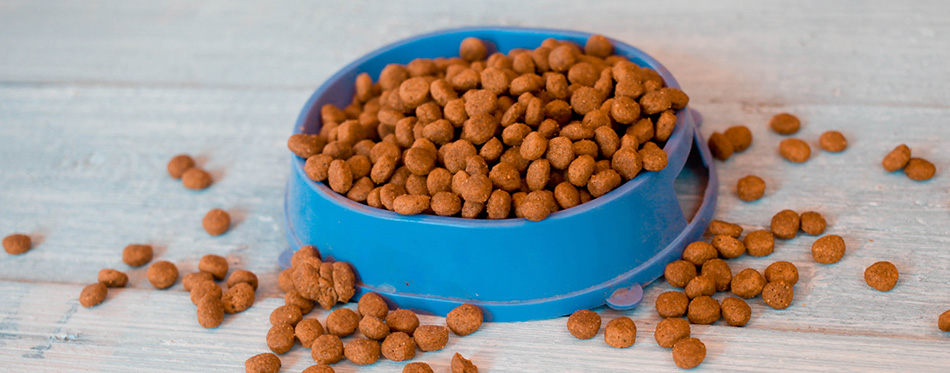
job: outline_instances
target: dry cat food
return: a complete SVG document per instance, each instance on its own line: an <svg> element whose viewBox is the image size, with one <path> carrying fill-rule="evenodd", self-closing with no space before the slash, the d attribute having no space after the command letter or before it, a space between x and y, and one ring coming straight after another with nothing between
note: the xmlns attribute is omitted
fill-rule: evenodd
<svg viewBox="0 0 950 373"><path fill-rule="evenodd" d="M664 170L668 158L660 147L672 134L677 120L676 111L686 106L690 98L679 89L667 87L657 71L635 65L627 59L612 55L610 42L601 36L592 37L600 47L582 49L573 43L550 39L535 51L520 49L489 55L483 41L469 37L460 46L460 58L415 59L405 66L391 63L381 71L376 82L365 72L356 77L354 99L344 110L330 104L321 107L322 124L319 133L293 135L288 141L289 150L306 161L304 171L310 178L355 201L409 215L421 213L468 218L504 219L513 217L542 220L552 213L606 194L642 172ZM551 203L542 203L540 192L556 195ZM519 202L514 196L520 192L529 196Z"/></svg>
<svg viewBox="0 0 950 373"><path fill-rule="evenodd" d="M718 252L720 256L726 259L731 259L736 258L742 255L747 251L743 243L734 237L725 235L717 235L712 238L711 244Z"/></svg>
<svg viewBox="0 0 950 373"><path fill-rule="evenodd" d="M223 320L225 312L224 311L224 305L221 299L220 295L207 294L197 302L197 320L202 327L210 329L219 326Z"/></svg>
<svg viewBox="0 0 950 373"><path fill-rule="evenodd" d="M375 363L379 358L381 354L381 348L379 342L370 339L358 338L345 344L344 349L344 354L347 359L352 362L359 365L367 365Z"/></svg>
<svg viewBox="0 0 950 373"><path fill-rule="evenodd" d="M220 209L211 209L205 216L202 221L203 228L211 235L214 236L222 235L229 229L231 222L230 215L226 212Z"/></svg>
<svg viewBox="0 0 950 373"><path fill-rule="evenodd" d="M255 295L254 290L248 283L238 283L223 293L222 298L226 313L231 314L241 312L252 306L255 300Z"/></svg>
<svg viewBox="0 0 950 373"><path fill-rule="evenodd" d="M819 144L822 149L829 152L836 153L844 151L847 146L847 140L841 132L832 130L824 132L819 138Z"/></svg>
<svg viewBox="0 0 950 373"><path fill-rule="evenodd" d="M147 273L147 277L150 283L157 289L165 289L172 286L177 280L179 273L177 268L173 263L166 261L158 261L149 266Z"/></svg>
<svg viewBox="0 0 950 373"><path fill-rule="evenodd" d="M721 306L717 301L709 296L702 296L692 299L688 308L687 317L690 323L697 324L711 324L719 320L721 313Z"/></svg>
<svg viewBox="0 0 950 373"><path fill-rule="evenodd" d="M381 352L383 356L392 361L402 361L409 360L415 357L416 343L413 338L402 332L399 332L388 335L381 344ZM416 336L418 337L418 332Z"/></svg>
<svg viewBox="0 0 950 373"><path fill-rule="evenodd" d="M748 254L755 257L761 257L769 255L774 251L774 236L771 232L764 230L759 230L748 233L742 240Z"/></svg>
<svg viewBox="0 0 950 373"><path fill-rule="evenodd" d="M197 167L192 167L184 172L181 178L184 186L189 189L200 190L207 188L212 184L212 177L208 172Z"/></svg>
<svg viewBox="0 0 950 373"><path fill-rule="evenodd" d="M212 281L203 281L193 286L190 292L190 297L192 302L197 305L199 300L206 296L210 294L221 299L223 292L220 286Z"/></svg>
<svg viewBox="0 0 950 373"><path fill-rule="evenodd" d="M690 336L690 322L681 318L676 317L672 318L666 318L657 323L654 334L655 340L660 347L667 348L672 348L677 341Z"/></svg>
<svg viewBox="0 0 950 373"><path fill-rule="evenodd" d="M175 156L171 159L167 165L167 170L170 176L175 179L181 179L186 171L196 166L196 164L193 158L188 155L184 154L180 154Z"/></svg>
<svg viewBox="0 0 950 373"><path fill-rule="evenodd" d="M793 263L785 261L778 261L769 265L764 272L765 281L770 282L783 281L791 285L797 284L799 277L797 268Z"/></svg>
<svg viewBox="0 0 950 373"><path fill-rule="evenodd" d="M295 327L295 335L304 348L311 348L312 343L319 337L325 334L325 332L323 327L317 319L304 319L297 323Z"/></svg>
<svg viewBox="0 0 950 373"><path fill-rule="evenodd" d="M405 365L401 373L434 373L434 371L427 363L423 362L413 362Z"/></svg>
<svg viewBox="0 0 950 373"><path fill-rule="evenodd" d="M678 260L673 262L672 262L665 267L664 276L668 283L672 286L678 288L685 288L689 281L697 276L696 267L693 263L685 260Z"/></svg>
<svg viewBox="0 0 950 373"><path fill-rule="evenodd" d="M108 289L102 284L97 282L97 283L88 285L83 288L79 297L79 301L82 306L87 308L95 306L101 303L107 297Z"/></svg>
<svg viewBox="0 0 950 373"><path fill-rule="evenodd" d="M247 283L256 291L258 287L258 277L252 272L245 270L234 270L228 278L226 283L228 287L232 287L239 283ZM309 312L309 309L306 311Z"/></svg>
<svg viewBox="0 0 950 373"><path fill-rule="evenodd" d="M903 169L908 178L917 181L925 181L930 179L935 175L936 169L934 164L922 158L911 158Z"/></svg>
<svg viewBox="0 0 950 373"><path fill-rule="evenodd" d="M834 235L827 235L815 241L812 246L812 254L815 261L824 264L832 264L838 262L844 256L846 248L844 240L840 236Z"/></svg>
<svg viewBox="0 0 950 373"><path fill-rule="evenodd" d="M303 319L303 313L297 306L291 305L284 305L276 308L272 312L270 316L270 321L272 325L276 325L285 324L295 326Z"/></svg>
<svg viewBox="0 0 950 373"><path fill-rule="evenodd" d="M819 213L812 211L801 213L800 220L800 229L807 234L812 235L821 235L825 231L827 224L823 216Z"/></svg>
<svg viewBox="0 0 950 373"><path fill-rule="evenodd" d="M753 138L751 131L745 125L737 125L728 128L724 133L724 135L729 141L733 148L734 152L742 152L748 148L751 145Z"/></svg>
<svg viewBox="0 0 950 373"><path fill-rule="evenodd" d="M805 141L795 138L789 138L780 142L779 149L780 155L788 161L796 163L804 163L810 158L811 150L809 145Z"/></svg>
<svg viewBox="0 0 950 373"><path fill-rule="evenodd" d="M687 245L682 254L682 259L693 264L693 265L700 266L707 261L718 257L719 253L711 244L701 241L697 241ZM710 224L710 230L712 233L714 225Z"/></svg>
<svg viewBox="0 0 950 373"><path fill-rule="evenodd" d="M882 161L882 165L887 172L894 172L903 169L907 164L911 158L911 149L904 144L901 144L896 147L888 154L886 155Z"/></svg>
<svg viewBox="0 0 950 373"><path fill-rule="evenodd" d="M719 220L715 220L710 223L708 230L710 234L715 235L723 235L730 236L736 238L740 237L743 230L739 225ZM698 264L694 262L694 264L700 265L703 263L698 263Z"/></svg>
<svg viewBox="0 0 950 373"><path fill-rule="evenodd" d="M733 145L727 137L721 133L715 132L708 138L707 144L713 156L720 160L725 160L732 156L734 149Z"/></svg>
<svg viewBox="0 0 950 373"><path fill-rule="evenodd" d="M285 353L291 349L295 343L295 335L293 326L286 324L279 324L271 327L266 336L266 342L271 351L272 351L276 354L281 354Z"/></svg>
<svg viewBox="0 0 950 373"><path fill-rule="evenodd" d="M30 250L32 243L29 236L22 234L12 234L2 239L2 245L7 253L13 255L20 255Z"/></svg>
<svg viewBox="0 0 950 373"><path fill-rule="evenodd" d="M476 365L458 353L455 353L451 361L451 369L452 373L477 373L478 369Z"/></svg>
<svg viewBox="0 0 950 373"><path fill-rule="evenodd" d="M733 276L729 265L722 259L717 258L709 260L702 265L701 270L701 275L713 279L716 284L716 291L725 291L729 289Z"/></svg>
<svg viewBox="0 0 950 373"><path fill-rule="evenodd" d="M390 335L390 329L383 319L370 315L364 315L358 324L358 329L365 337L376 340L381 340Z"/></svg>
<svg viewBox="0 0 950 373"><path fill-rule="evenodd" d="M477 306L470 304L464 304L457 307L448 313L446 317L446 323L449 329L457 335L462 336L468 335L478 330L482 323L484 318L482 310Z"/></svg>
<svg viewBox="0 0 950 373"><path fill-rule="evenodd" d="M766 184L764 180L757 176L753 175L748 175L738 180L737 185L737 194L741 200L749 202L755 201L759 199L764 195Z"/></svg>
<svg viewBox="0 0 950 373"><path fill-rule="evenodd" d="M128 277L125 273L112 269L101 269L98 275L98 282L102 284L107 287L125 287L128 282Z"/></svg>
<svg viewBox="0 0 950 373"><path fill-rule="evenodd" d="M182 282L184 289L190 292L198 284L205 281L213 281L213 276L208 273L199 271L187 274L183 277Z"/></svg>
<svg viewBox="0 0 950 373"><path fill-rule="evenodd" d="M774 215L771 221L771 232L776 238L785 239L791 239L795 237L800 228L800 215L794 211L785 209Z"/></svg>
<svg viewBox="0 0 950 373"><path fill-rule="evenodd" d="M794 293L793 286L783 281L777 281L766 284L762 291L762 297L764 302L771 307L775 309L785 309L790 305L794 297Z"/></svg>
<svg viewBox="0 0 950 373"><path fill-rule="evenodd" d="M677 317L681 317L685 315L689 304L690 298L685 293L676 291L667 291L658 296L655 303L655 307L659 316L664 318Z"/></svg>
<svg viewBox="0 0 950 373"><path fill-rule="evenodd" d="M787 113L780 113L771 118L769 125L774 132L784 135L789 135L797 133L801 124L799 119L794 115Z"/></svg>
<svg viewBox="0 0 950 373"><path fill-rule="evenodd" d="M605 342L612 347L619 348L626 348L632 346L635 342L637 329L635 323L628 317L619 317L608 322L605 328Z"/></svg>
<svg viewBox="0 0 950 373"><path fill-rule="evenodd" d="M731 291L736 295L743 298L753 298L759 295L762 291L766 283L765 278L756 270L752 268L746 268L734 276L731 283Z"/></svg>
<svg viewBox="0 0 950 373"><path fill-rule="evenodd" d="M123 249L123 262L132 267L139 267L144 265L151 261L153 257L153 249L150 245L136 244L130 244Z"/></svg>
<svg viewBox="0 0 950 373"><path fill-rule="evenodd" d="M422 325L417 328L414 333L413 336L415 343L423 351L434 351L442 349L447 344L449 336L449 331L447 327L432 325Z"/></svg>
<svg viewBox="0 0 950 373"><path fill-rule="evenodd" d="M941 331L950 332L950 310L948 310L941 314L938 319L938 327Z"/></svg>
<svg viewBox="0 0 950 373"><path fill-rule="evenodd" d="M375 293L367 293L362 295L358 302L358 310L360 314L365 316L368 315L374 316L381 319L385 319L389 311L388 305L382 297Z"/></svg>
<svg viewBox="0 0 950 373"><path fill-rule="evenodd" d="M318 364L309 367L305 369L302 373L335 373L335 370L331 366L324 364Z"/></svg>
<svg viewBox="0 0 950 373"><path fill-rule="evenodd" d="M567 328L571 335L579 339L590 339L598 334L602 321L600 315L592 311L586 309L582 309L575 312L570 316L567 322Z"/></svg>
<svg viewBox="0 0 950 373"><path fill-rule="evenodd" d="M707 276L698 276L690 280L684 290L688 298L692 299L701 296L713 296L716 292L716 285L715 280Z"/></svg>
<svg viewBox="0 0 950 373"><path fill-rule="evenodd" d="M895 287L899 277L899 273L895 265L886 261L881 261L873 264L866 269L864 273L864 277L867 284L871 287L880 291L889 291Z"/></svg>
<svg viewBox="0 0 950 373"><path fill-rule="evenodd" d="M223 280L229 271L229 266L226 258L217 255L209 254L202 257L199 261L198 267L200 271L209 273L213 276L215 280Z"/></svg>
<svg viewBox="0 0 950 373"><path fill-rule="evenodd" d="M722 317L729 325L741 327L747 324L751 317L751 308L744 299L736 297L728 297L723 299L720 306Z"/></svg>
<svg viewBox="0 0 950 373"><path fill-rule="evenodd" d="M247 373L278 373L281 367L281 361L274 353L263 353L253 356L245 361L245 368Z"/></svg>
<svg viewBox="0 0 950 373"><path fill-rule="evenodd" d="M673 347L672 353L675 364L682 369L691 369L701 364L705 357L706 353L705 345L698 338L685 338L675 343Z"/></svg>
<svg viewBox="0 0 950 373"><path fill-rule="evenodd" d="M348 336L354 333L359 326L360 318L355 312L347 308L339 308L328 315L326 323L326 329L327 333L342 337Z"/></svg>
<svg viewBox="0 0 950 373"><path fill-rule="evenodd" d="M344 346L339 337L331 334L323 334L316 338L311 345L311 351L312 359L317 363L331 365L340 361L344 355Z"/></svg>

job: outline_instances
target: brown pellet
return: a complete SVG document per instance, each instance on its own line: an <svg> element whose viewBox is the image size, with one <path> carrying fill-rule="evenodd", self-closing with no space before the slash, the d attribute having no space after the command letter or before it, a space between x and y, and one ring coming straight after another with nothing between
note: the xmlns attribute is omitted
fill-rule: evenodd
<svg viewBox="0 0 950 373"><path fill-rule="evenodd" d="M102 284L107 287L125 287L128 282L128 277L125 273L112 269L101 269L98 274L98 282Z"/></svg>
<svg viewBox="0 0 950 373"><path fill-rule="evenodd" d="M196 190L201 190L209 187L212 183L212 177L208 172L197 167L193 167L186 170L182 175L183 184L186 188Z"/></svg>
<svg viewBox="0 0 950 373"><path fill-rule="evenodd" d="M305 172L309 178L315 181L321 182L327 179L328 175L329 166L333 159L332 157L324 154L319 154L309 157L307 160L304 167Z"/></svg>
<svg viewBox="0 0 950 373"><path fill-rule="evenodd" d="M691 263L696 266L701 266L708 260L717 258L719 254L717 250L710 244L702 241L699 241L688 244L682 253L682 259Z"/></svg>
<svg viewBox="0 0 950 373"><path fill-rule="evenodd" d="M367 365L375 363L379 358L381 354L381 349L378 341L367 339L356 339L345 344L344 349L344 356L350 361L358 365Z"/></svg>
<svg viewBox="0 0 950 373"><path fill-rule="evenodd" d="M737 258L746 252L745 245L740 241L734 237L725 235L717 235L712 238L711 245L718 251L720 256L726 259Z"/></svg>
<svg viewBox="0 0 950 373"><path fill-rule="evenodd" d="M690 323L697 324L711 324L717 321L721 316L721 311L719 302L709 296L700 296L691 300L687 312L687 317Z"/></svg>
<svg viewBox="0 0 950 373"><path fill-rule="evenodd" d="M132 267L139 267L146 264L152 260L153 254L153 249L150 245L130 244L123 249L123 262Z"/></svg>
<svg viewBox="0 0 950 373"><path fill-rule="evenodd" d="M157 289L165 289L173 285L176 281L178 277L178 270L176 266L170 262L166 261L160 261L152 264L147 271L147 277L150 283Z"/></svg>
<svg viewBox="0 0 950 373"><path fill-rule="evenodd" d="M844 256L846 248L844 240L840 236L834 235L827 235L815 241L812 246L812 254L815 261L824 264L832 264L838 262Z"/></svg>
<svg viewBox="0 0 950 373"><path fill-rule="evenodd" d="M801 213L800 220L800 227L803 232L810 235L821 235L825 231L827 224L823 216L819 213L812 211Z"/></svg>
<svg viewBox="0 0 950 373"><path fill-rule="evenodd" d="M741 125L737 125L728 128L723 134L729 141L732 146L734 152L742 152L748 148L751 145L753 138L751 131L745 126Z"/></svg>
<svg viewBox="0 0 950 373"><path fill-rule="evenodd" d="M12 234L5 237L2 241L2 245L7 253L13 255L20 255L30 250L32 244L31 239L29 236L22 234Z"/></svg>
<svg viewBox="0 0 950 373"><path fill-rule="evenodd" d="M782 141L779 146L780 155L788 161L796 163L803 163L809 159L811 151L810 147L806 142L796 138L790 138Z"/></svg>
<svg viewBox="0 0 950 373"><path fill-rule="evenodd" d="M748 299L758 296L762 291L766 283L765 279L756 269L748 268L741 271L734 276L731 283L731 291L737 296Z"/></svg>
<svg viewBox="0 0 950 373"><path fill-rule="evenodd" d="M622 177L626 180L632 180L643 168L643 164L636 149L624 147L614 152L611 161L611 167Z"/></svg>
<svg viewBox="0 0 950 373"><path fill-rule="evenodd" d="M419 325L419 320L415 313L407 309L398 309L388 313L385 319L387 324L393 332L403 332L411 336L415 330Z"/></svg>
<svg viewBox="0 0 950 373"><path fill-rule="evenodd" d="M646 142L638 152L639 155L643 164L643 168L649 171L662 171L668 164L667 154L654 143L652 142Z"/></svg>
<svg viewBox="0 0 950 373"><path fill-rule="evenodd" d="M474 37L467 37L460 42L459 53L460 57L466 61L477 61L485 59L487 56L487 48L483 41Z"/></svg>
<svg viewBox="0 0 950 373"><path fill-rule="evenodd" d="M295 331L295 335L304 348L311 348L314 341L325 333L323 326L317 319L304 319L297 323L294 329Z"/></svg>
<svg viewBox="0 0 950 373"><path fill-rule="evenodd" d="M941 314L938 319L938 327L941 331L950 332L950 310L948 310Z"/></svg>
<svg viewBox="0 0 950 373"><path fill-rule="evenodd" d="M774 282L770 282L766 284L762 292L762 297L765 303L774 309L785 309L790 305L794 297L794 291L792 285L789 284L783 281L778 281Z"/></svg>
<svg viewBox="0 0 950 373"><path fill-rule="evenodd" d="M599 314L589 310L583 309L575 312L570 316L567 322L567 328L571 335L579 339L591 339L598 334L601 324L601 318Z"/></svg>
<svg viewBox="0 0 950 373"><path fill-rule="evenodd" d="M778 261L769 265L764 272L764 276L767 282L773 282L782 281L794 286L799 281L799 276L797 268L794 264L786 261Z"/></svg>
<svg viewBox="0 0 950 373"><path fill-rule="evenodd" d="M330 164L328 171L328 179L329 185L333 191L344 195L353 185L353 176L349 165L346 161L339 159L335 159Z"/></svg>
<svg viewBox="0 0 950 373"><path fill-rule="evenodd" d="M886 261L880 261L873 264L866 269L864 273L864 277L867 284L874 289L885 292L894 288L898 281L899 273L895 265Z"/></svg>
<svg viewBox="0 0 950 373"><path fill-rule="evenodd" d="M656 310L659 316L664 318L675 317L681 317L686 314L690 299L685 293L676 291L668 291L659 295L656 300L655 305Z"/></svg>
<svg viewBox="0 0 950 373"><path fill-rule="evenodd" d="M229 266L227 260L223 257L216 255L210 254L202 257L199 262L198 267L199 271L210 273L216 280L220 280L224 279L228 272Z"/></svg>
<svg viewBox="0 0 950 373"><path fill-rule="evenodd" d="M293 346L295 343L294 327L288 324L279 324L270 328L266 336L266 341L269 349L276 354L282 354L288 352Z"/></svg>
<svg viewBox="0 0 950 373"><path fill-rule="evenodd" d="M194 272L183 276L182 283L185 290L190 292L198 283L206 281L213 281L213 276L209 273L198 271L200 272Z"/></svg>
<svg viewBox="0 0 950 373"><path fill-rule="evenodd" d="M741 327L747 324L751 317L751 308L744 299L733 297L727 297L721 301L721 311L722 317L729 325L734 326Z"/></svg>
<svg viewBox="0 0 950 373"><path fill-rule="evenodd" d="M88 308L101 304L106 297L109 290L102 284L97 282L97 283L88 285L83 288L79 297L79 301L82 306Z"/></svg>
<svg viewBox="0 0 950 373"><path fill-rule="evenodd" d="M840 131L825 131L819 138L819 144L822 149L829 152L836 153L844 151L847 146L847 140Z"/></svg>
<svg viewBox="0 0 950 373"><path fill-rule="evenodd" d="M392 361L403 361L410 360L415 357L416 344L413 338L402 332L399 332L388 335L381 344L381 352L383 356Z"/></svg>
<svg viewBox="0 0 950 373"><path fill-rule="evenodd" d="M311 355L313 360L317 363L331 365L340 361L344 355L344 346L340 338L335 335L329 334L323 334L314 339L311 345Z"/></svg>
<svg viewBox="0 0 950 373"><path fill-rule="evenodd" d="M591 195L596 198L602 196L615 189L622 183L621 175L612 169L606 169L591 176L587 184L587 188Z"/></svg>
<svg viewBox="0 0 950 373"><path fill-rule="evenodd" d="M707 276L713 279L716 284L717 291L725 291L729 289L733 276L729 265L722 259L717 258L715 259L710 259L703 264L700 274L703 276Z"/></svg>
<svg viewBox="0 0 950 373"><path fill-rule="evenodd" d="M660 347L667 348L673 348L676 342L685 338L689 338L690 334L690 322L685 319L677 317L664 318L664 319L657 323L654 334L655 340Z"/></svg>
<svg viewBox="0 0 950 373"><path fill-rule="evenodd" d="M479 329L482 323L484 318L482 310L477 306L470 304L464 304L457 307L448 313L446 317L446 323L449 329L457 335L464 336L473 333Z"/></svg>
<svg viewBox="0 0 950 373"><path fill-rule="evenodd" d="M370 339L381 340L387 337L390 333L389 326L385 324L384 320L371 315L364 315L359 323L358 328L361 334Z"/></svg>
<svg viewBox="0 0 950 373"><path fill-rule="evenodd" d="M396 197L393 201L393 210L398 213L404 215L414 215L419 214L429 208L430 202L430 197L423 195L414 195L404 194Z"/></svg>
<svg viewBox="0 0 950 373"><path fill-rule="evenodd" d="M314 301L305 298L295 291L291 291L284 294L284 298L287 305L292 305L297 307L301 310L302 314L306 314L312 311L314 307Z"/></svg>
<svg viewBox="0 0 950 373"><path fill-rule="evenodd" d="M662 91L657 90L648 92L641 97L639 103L644 113L648 115L651 115L659 113L669 109L673 106L669 96Z"/></svg>
<svg viewBox="0 0 950 373"><path fill-rule="evenodd" d="M249 271L245 270L236 270L229 276L226 283L228 287L232 287L238 283L248 283L256 292L258 285L258 280L257 276L253 273Z"/></svg>
<svg viewBox="0 0 950 373"><path fill-rule="evenodd" d="M774 237L782 239L791 239L795 237L800 228L800 215L794 211L785 209L774 215L771 221L771 231Z"/></svg>
<svg viewBox="0 0 950 373"><path fill-rule="evenodd" d="M203 217L202 224L205 230L212 236L217 236L225 233L229 229L231 222L230 215L226 212L220 209L212 209Z"/></svg>
<svg viewBox="0 0 950 373"><path fill-rule="evenodd" d="M413 339L415 343L421 350L426 352L440 350L447 344L449 336L449 329L443 326L429 325L422 325L417 328L413 334Z"/></svg>
<svg viewBox="0 0 950 373"><path fill-rule="evenodd" d="M231 314L241 312L252 306L255 300L255 294L253 289L248 283L239 283L234 286L229 288L222 296L225 312Z"/></svg>
<svg viewBox="0 0 950 373"><path fill-rule="evenodd" d="M284 305L276 308L272 312L270 316L270 321L272 325L288 324L289 325L294 326L302 320L303 316L302 312L299 307L292 305Z"/></svg>
<svg viewBox="0 0 950 373"><path fill-rule="evenodd" d="M587 39L584 48L584 53L596 57L605 58L613 53L613 46L610 40L602 35L593 35Z"/></svg>
<svg viewBox="0 0 950 373"><path fill-rule="evenodd" d="M274 353L263 353L253 356L245 361L245 368L247 373L278 373L281 367L281 361Z"/></svg>
<svg viewBox="0 0 950 373"><path fill-rule="evenodd" d="M331 366L324 364L317 364L304 369L302 373L335 373L335 370Z"/></svg>
<svg viewBox="0 0 950 373"><path fill-rule="evenodd" d="M753 175L748 175L738 180L737 185L737 194L741 200L749 202L758 200L764 195L766 184L764 180L757 176Z"/></svg>
<svg viewBox="0 0 950 373"><path fill-rule="evenodd" d="M635 343L637 330L635 323L628 317L619 317L608 322L605 328L605 342L612 347L619 348L626 348L631 346Z"/></svg>
<svg viewBox="0 0 950 373"><path fill-rule="evenodd" d="M925 181L931 179L935 175L936 169L935 165L929 161L921 158L911 158L904 167L904 171L907 177L916 181Z"/></svg>
<svg viewBox="0 0 950 373"><path fill-rule="evenodd" d="M781 113L776 115L770 120L769 125L774 132L783 135L790 135L799 131L800 127L800 120L795 116L788 113Z"/></svg>
<svg viewBox="0 0 950 373"><path fill-rule="evenodd" d="M696 266L691 262L684 260L678 260L673 262L672 262L665 267L664 276L668 283L672 286L678 288L684 288L690 280L697 276Z"/></svg>
<svg viewBox="0 0 950 373"><path fill-rule="evenodd" d="M223 291L219 285L212 281L204 281L194 285L190 291L190 297L193 304L197 305L200 300L206 296L209 295L216 297L220 299L223 295Z"/></svg>
<svg viewBox="0 0 950 373"><path fill-rule="evenodd" d="M360 317L353 311L347 308L338 308L329 314L326 321L326 327L327 333L342 337L348 336L354 333L358 328L360 321Z"/></svg>
<svg viewBox="0 0 950 373"><path fill-rule="evenodd" d="M434 373L433 369L425 362L414 362L406 364L403 368L402 373Z"/></svg>
<svg viewBox="0 0 950 373"><path fill-rule="evenodd" d="M759 257L770 255L774 250L774 237L771 232L764 230L759 230L748 233L742 241L748 254L752 256Z"/></svg>
<svg viewBox="0 0 950 373"><path fill-rule="evenodd" d="M477 366L470 361L458 353L455 353L451 361L451 373L477 373L478 371Z"/></svg>
<svg viewBox="0 0 950 373"><path fill-rule="evenodd" d="M889 154L888 153L882 161L882 166L889 172L893 172L902 169L907 165L911 158L911 149L904 144L896 146Z"/></svg>
<svg viewBox="0 0 950 373"><path fill-rule="evenodd" d="M170 176L175 179L181 179L186 171L191 168L195 167L195 162L191 156L184 154L179 154L172 158L167 165L167 170ZM290 139L293 140L293 137Z"/></svg>
<svg viewBox="0 0 950 373"><path fill-rule="evenodd" d="M718 132L714 132L708 139L708 146L713 156L720 160L727 160L734 153L734 147L728 137Z"/></svg>
<svg viewBox="0 0 950 373"><path fill-rule="evenodd" d="M512 203L510 194L503 190L494 190L490 196L489 199L485 205L485 209L489 219L503 219L508 217L510 213Z"/></svg>
<svg viewBox="0 0 950 373"><path fill-rule="evenodd" d="M719 220L715 220L710 223L708 230L712 235L724 235L733 237L738 238L741 234L743 230L741 226L727 222ZM697 265L701 265L701 263L697 263Z"/></svg>
<svg viewBox="0 0 950 373"><path fill-rule="evenodd" d="M675 343L673 347L673 356L674 362L680 369L691 369L700 365L704 359L706 354L706 347L698 338L685 338Z"/></svg>
<svg viewBox="0 0 950 373"><path fill-rule="evenodd" d="M705 276L697 276L688 282L684 290L688 298L692 299L701 296L713 296L716 292L716 283L712 278Z"/></svg>

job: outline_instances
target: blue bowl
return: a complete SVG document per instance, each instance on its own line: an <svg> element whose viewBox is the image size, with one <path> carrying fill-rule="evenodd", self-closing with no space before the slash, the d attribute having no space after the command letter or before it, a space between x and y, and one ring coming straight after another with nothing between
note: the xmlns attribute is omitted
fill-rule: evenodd
<svg viewBox="0 0 950 373"><path fill-rule="evenodd" d="M668 166L660 172L645 172L598 199L554 213L543 221L533 222L523 219L479 220L425 215L407 216L357 203L308 178L304 171L305 160L293 156L285 200L286 230L291 247L281 255L281 265L287 267L290 255L303 244L315 245L325 257L352 263L359 279L357 297L366 291L379 293L400 307L443 316L462 302L482 306L488 321L518 321L551 318L606 304L621 308L636 306L643 286L661 276L666 264L678 258L686 244L699 238L708 225L715 206L717 182L708 148L696 129L700 117L686 107L677 112L677 124L664 149L668 155ZM477 37L490 43L490 51L506 52L515 48L536 48L547 37L584 44L590 34L558 30L494 27L479 27L440 31L403 40L374 51L343 68L316 90L303 108L294 127L294 133L317 133L321 124L320 109L324 104L347 105L353 95L356 74L368 72L375 80L384 66L391 63L408 63L413 59L457 56L459 43L466 37ZM695 147L709 173L703 204L691 222L684 217L672 185ZM634 63L655 69L670 87L679 87L675 79L659 62L632 46L613 40L617 54L630 58Z"/></svg>

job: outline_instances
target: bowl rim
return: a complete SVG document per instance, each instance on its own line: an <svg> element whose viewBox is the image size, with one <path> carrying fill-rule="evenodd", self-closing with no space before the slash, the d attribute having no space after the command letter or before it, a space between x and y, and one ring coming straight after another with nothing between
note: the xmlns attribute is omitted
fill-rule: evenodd
<svg viewBox="0 0 950 373"><path fill-rule="evenodd" d="M467 27L444 29L416 35L393 42L369 52L340 69L322 83L307 100L295 122L293 134L302 133L308 118L314 110L315 102L323 96L332 84L342 79L361 65L390 51L408 44L430 38L452 34L477 33L491 33L501 35L512 33L524 33L537 34L554 38L588 38L594 34L579 31L543 28L494 26L472 26ZM291 153L292 172L296 172L311 190L338 207L379 219L428 224L439 226L482 228L492 228L513 227L535 223L523 218L487 219L473 219L451 216L443 216L422 214L414 215L402 215L392 211L372 207L352 200L330 189L326 184L316 182L307 176L303 167L306 160ZM649 172L645 171L604 195L570 208L551 213L545 220L567 219L579 214L600 208L609 203L626 195L646 183L661 181L659 172ZM664 80L666 87L680 88L679 84L668 69L650 55L633 46L607 36L616 51L623 50L624 55L633 55L647 63L647 67L656 71ZM690 113L688 106L677 111L677 121L671 138L684 136L686 116ZM667 141L664 147L665 151L673 141ZM691 137L687 142L693 142Z"/></svg>

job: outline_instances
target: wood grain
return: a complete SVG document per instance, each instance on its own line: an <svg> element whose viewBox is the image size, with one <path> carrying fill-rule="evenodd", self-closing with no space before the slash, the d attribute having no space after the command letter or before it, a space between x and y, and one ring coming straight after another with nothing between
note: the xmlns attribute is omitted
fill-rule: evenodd
<svg viewBox="0 0 950 373"><path fill-rule="evenodd" d="M700 370L940 371L950 364L947 354L950 336L936 329L937 316L950 307L950 251L950 180L947 118L950 114L948 22L945 2L804 2L773 4L733 1L678 4L607 1L568 5L552 2L307 2L194 2L166 0L152 2L13 1L0 3L0 192L0 235L16 231L31 234L37 247L22 256L0 255L0 365L13 371L235 371L250 356L264 351L269 312L282 303L276 284L276 256L285 246L281 206L289 156L284 144L300 108L314 88L337 69L370 50L417 33L465 25L494 24L566 28L599 32L640 47L668 66L691 96L691 106L703 114L705 136L738 123L748 125L755 139L750 149L716 165L721 182L717 218L741 224L746 230L766 228L772 215L783 209L820 211L829 221L828 233L844 236L849 250L842 261L828 267L810 259L811 235L777 242L776 253L764 258L743 257L729 262L735 273L747 266L761 270L776 260L794 261L802 275L792 307L776 312L755 298L752 321L743 329L717 325L693 327L710 351ZM471 337L452 337L446 350L418 356L443 372L456 350L487 371L583 371L674 370L670 353L653 343L654 298L671 287L662 281L647 287L644 307L628 312L599 309L605 320L621 315L631 316L639 326L638 342L628 350L609 349L600 338L581 342L567 335L563 319L524 323L487 324ZM179 284L166 291L155 291L144 278L145 268L130 269L121 262L121 248L136 241L155 245L158 258L175 262L184 274L195 270L202 254L226 255L232 267L252 270L262 278L257 303L248 312L228 317L220 328L206 331L196 324L194 307ZM767 130L768 118L779 112L794 112L804 123L798 136L812 145L812 159L801 165L785 162L776 152L782 137ZM926 183L882 170L880 158L901 142L937 165L937 176ZM215 185L201 193L188 190L165 174L165 163L176 153L192 153L214 175ZM76 301L83 285L93 282L100 268L115 268L130 273L130 287L112 291L104 304L89 310ZM884 294L863 282L863 269L880 259L893 262L902 273L897 288ZM236 223L225 236L211 237L201 228L200 219L211 207L228 210ZM734 193L736 179L754 173L768 182L765 199L744 203ZM818 150L817 136L831 128L845 133L850 147L838 155ZM286 371L300 371L312 363L307 350L298 347L282 357ZM395 371L403 364L382 360L365 371ZM697 190L685 187L683 200L695 204ZM334 368L353 372L357 366L344 362ZM443 323L442 318L423 316L423 323Z"/></svg>

